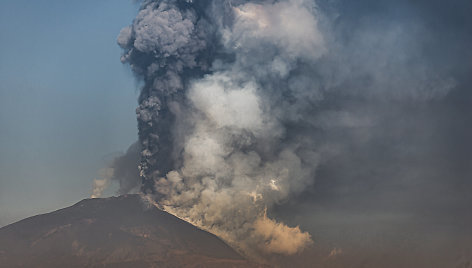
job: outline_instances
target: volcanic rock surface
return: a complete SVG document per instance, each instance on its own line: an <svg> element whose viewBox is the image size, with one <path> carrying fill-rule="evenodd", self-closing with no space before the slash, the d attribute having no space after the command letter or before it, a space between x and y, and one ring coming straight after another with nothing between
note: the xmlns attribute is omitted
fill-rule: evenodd
<svg viewBox="0 0 472 268"><path fill-rule="evenodd" d="M10 225L0 228L0 267L142 267L263 267L245 259L217 237L153 206L147 206L138 194L102 199L87 199L79 202L73 206L50 213L31 217Z"/></svg>

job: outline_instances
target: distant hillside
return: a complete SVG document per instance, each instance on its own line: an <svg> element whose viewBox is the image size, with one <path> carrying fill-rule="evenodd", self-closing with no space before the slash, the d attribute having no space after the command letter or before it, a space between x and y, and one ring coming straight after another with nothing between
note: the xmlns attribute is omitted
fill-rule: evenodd
<svg viewBox="0 0 472 268"><path fill-rule="evenodd" d="M246 260L217 237L154 207L147 209L138 195L126 195L124 196L101 199L86 199L70 207L46 214L31 217L13 224L0 228L0 267L45 267L49 268L58 267L228 267L262 267Z"/></svg>

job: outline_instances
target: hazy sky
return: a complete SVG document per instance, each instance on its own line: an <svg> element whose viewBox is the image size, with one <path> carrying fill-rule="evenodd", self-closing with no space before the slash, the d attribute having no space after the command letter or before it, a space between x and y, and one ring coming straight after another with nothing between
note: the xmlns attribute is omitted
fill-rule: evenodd
<svg viewBox="0 0 472 268"><path fill-rule="evenodd" d="M121 28L129 23L135 15L137 9L130 0L76 1L48 1L2 0L0 4L0 194L0 226L28 216L64 207L89 196L93 180L112 153L126 149L136 138L136 126L135 113L137 87L131 72L120 63L120 49L116 43L116 38Z"/></svg>

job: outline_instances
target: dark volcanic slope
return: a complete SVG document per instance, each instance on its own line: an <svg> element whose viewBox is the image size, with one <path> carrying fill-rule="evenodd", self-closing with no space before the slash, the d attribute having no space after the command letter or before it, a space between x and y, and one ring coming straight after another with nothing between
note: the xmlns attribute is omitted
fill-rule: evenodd
<svg viewBox="0 0 472 268"><path fill-rule="evenodd" d="M0 267L161 267L257 267L243 259L240 255L215 236L154 207L147 209L137 194L103 199L86 199L70 207L46 214L32 217L7 226L0 229Z"/></svg>

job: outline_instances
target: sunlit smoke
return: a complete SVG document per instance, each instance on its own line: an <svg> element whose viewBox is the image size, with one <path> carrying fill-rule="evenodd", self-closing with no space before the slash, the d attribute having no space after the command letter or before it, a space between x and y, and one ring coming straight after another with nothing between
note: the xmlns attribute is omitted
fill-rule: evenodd
<svg viewBox="0 0 472 268"><path fill-rule="evenodd" d="M114 169L112 168L104 168L99 171L99 172L101 179L94 179L93 184L93 189L92 193L90 197L93 198L98 198L102 196L103 192L107 189L114 174Z"/></svg>

